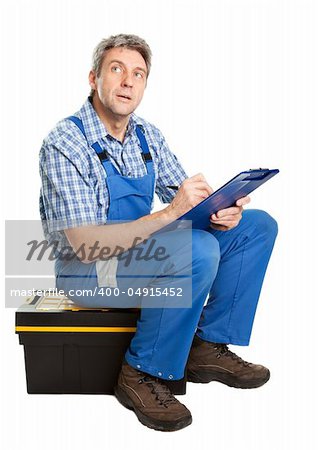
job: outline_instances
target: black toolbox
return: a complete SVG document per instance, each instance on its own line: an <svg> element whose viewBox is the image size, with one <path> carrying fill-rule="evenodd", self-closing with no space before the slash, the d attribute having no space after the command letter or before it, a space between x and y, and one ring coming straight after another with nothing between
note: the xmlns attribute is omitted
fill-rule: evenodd
<svg viewBox="0 0 318 450"><path fill-rule="evenodd" d="M136 330L136 324L140 313L139 309L89 309L78 307L67 298L44 293L44 294L28 298L25 304L16 311L16 332L19 336L19 342L24 348L27 388L27 392L31 394L113 394L113 389L116 384L122 361L125 353ZM181 395L186 393L186 379L174 381L163 380L174 394Z"/></svg>

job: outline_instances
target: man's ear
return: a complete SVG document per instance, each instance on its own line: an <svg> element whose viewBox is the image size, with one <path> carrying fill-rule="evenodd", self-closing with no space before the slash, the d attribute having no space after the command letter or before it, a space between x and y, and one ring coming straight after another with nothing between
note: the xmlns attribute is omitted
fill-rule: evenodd
<svg viewBox="0 0 318 450"><path fill-rule="evenodd" d="M89 78L88 76L89 82L91 89L96 90L96 74L92 69L89 73Z"/></svg>

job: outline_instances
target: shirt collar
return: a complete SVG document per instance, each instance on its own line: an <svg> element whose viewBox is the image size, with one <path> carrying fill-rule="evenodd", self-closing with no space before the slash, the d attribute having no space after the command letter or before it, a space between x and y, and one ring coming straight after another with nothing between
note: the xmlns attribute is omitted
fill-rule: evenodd
<svg viewBox="0 0 318 450"><path fill-rule="evenodd" d="M90 100L89 96L79 111L79 115L83 123L83 124L87 139L90 145L104 138L110 134L105 126L100 119L95 110ZM126 132L126 136L131 134L135 129L136 125L142 125L142 123L138 116L131 112Z"/></svg>

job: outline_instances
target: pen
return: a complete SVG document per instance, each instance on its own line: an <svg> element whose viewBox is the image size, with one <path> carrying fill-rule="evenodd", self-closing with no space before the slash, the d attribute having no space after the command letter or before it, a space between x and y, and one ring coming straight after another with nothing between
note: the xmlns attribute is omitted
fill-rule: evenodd
<svg viewBox="0 0 318 450"><path fill-rule="evenodd" d="M170 185L165 187L167 187L168 188L176 191L180 188L178 186L174 186Z"/></svg>

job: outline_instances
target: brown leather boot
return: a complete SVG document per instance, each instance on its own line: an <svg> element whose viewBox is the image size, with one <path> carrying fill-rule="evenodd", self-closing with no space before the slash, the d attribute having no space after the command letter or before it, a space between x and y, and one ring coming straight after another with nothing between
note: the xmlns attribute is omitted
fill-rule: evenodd
<svg viewBox="0 0 318 450"><path fill-rule="evenodd" d="M132 367L124 360L115 390L115 395L121 404L127 408L133 410L142 424L153 429L163 431L175 431L183 428L191 424L192 418L190 411L172 395L168 387L157 378L137 370Z"/></svg>
<svg viewBox="0 0 318 450"><path fill-rule="evenodd" d="M208 342L201 339L195 334L189 356L187 367L187 381L198 383L207 383L211 381L218 381L232 387L241 388L254 388L259 387L266 383L270 377L270 371L265 367L261 365L257 365L247 362L228 349L226 344Z"/></svg>

